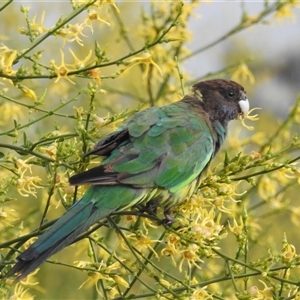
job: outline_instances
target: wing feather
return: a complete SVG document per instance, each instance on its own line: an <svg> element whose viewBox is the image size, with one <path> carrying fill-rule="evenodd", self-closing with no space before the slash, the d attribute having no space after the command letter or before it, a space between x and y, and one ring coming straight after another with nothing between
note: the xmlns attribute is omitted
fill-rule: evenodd
<svg viewBox="0 0 300 300"><path fill-rule="evenodd" d="M176 103L168 106L150 108L135 115L122 129L102 140L96 145L95 149L87 154L110 153L102 165L76 175L70 178L70 184L115 185L130 185L137 188L152 187L158 187L165 188L172 192L177 191L191 182L202 172L213 156L215 145L207 117L204 112L200 110L196 111L190 110L182 104L178 105ZM110 148L114 145L114 149Z"/></svg>

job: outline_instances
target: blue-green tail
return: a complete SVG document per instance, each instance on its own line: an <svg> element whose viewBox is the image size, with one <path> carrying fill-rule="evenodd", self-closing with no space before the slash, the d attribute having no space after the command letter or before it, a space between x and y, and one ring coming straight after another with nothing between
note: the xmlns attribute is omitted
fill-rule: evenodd
<svg viewBox="0 0 300 300"><path fill-rule="evenodd" d="M138 198L143 194L142 190L121 186L103 186L101 187L93 186L88 189L83 198L70 208L63 217L62 217L47 231L40 236L37 241L33 244L17 258L18 262L9 272L6 276L10 276L14 274L18 274L16 281L21 280L35 269L49 257L70 244L82 233L86 231L89 227L98 221L106 217L117 209L126 206L131 202ZM118 199L118 206L116 202L114 199Z"/></svg>

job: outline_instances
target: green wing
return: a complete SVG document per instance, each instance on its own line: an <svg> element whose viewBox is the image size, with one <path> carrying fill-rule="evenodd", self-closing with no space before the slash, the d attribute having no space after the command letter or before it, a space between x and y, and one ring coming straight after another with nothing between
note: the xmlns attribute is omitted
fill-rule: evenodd
<svg viewBox="0 0 300 300"><path fill-rule="evenodd" d="M99 142L91 153L98 154L100 149L100 154L109 152L109 156L102 165L76 175L70 178L70 184L115 185L130 185L137 188L158 187L167 189L171 192L176 192L194 180L202 171L211 159L214 152L214 142L204 112L189 110L181 101L164 107L155 107L147 109L137 114L122 128ZM111 149L113 144L115 148Z"/></svg>

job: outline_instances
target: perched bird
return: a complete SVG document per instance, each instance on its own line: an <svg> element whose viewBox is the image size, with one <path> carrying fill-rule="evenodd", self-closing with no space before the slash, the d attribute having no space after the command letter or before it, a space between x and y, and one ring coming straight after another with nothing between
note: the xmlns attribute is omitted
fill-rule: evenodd
<svg viewBox="0 0 300 300"><path fill-rule="evenodd" d="M136 114L122 127L100 140L92 151L85 155L99 155L107 157L101 165L73 176L69 180L71 185L91 184L82 198L73 205L49 230L44 233L26 250L19 256L16 265L9 271L8 276L18 274L17 280L21 280L52 255L73 242L79 235L87 230L91 225L117 211L121 211L135 206L139 204L155 203L164 209L166 218L170 220L170 208L184 201L185 197L192 194L199 185L201 174L219 150L226 136L228 122L241 116L247 115L249 108L249 103L243 87L237 83L229 80L215 79L200 82L194 85L192 94L185 96L182 100L166 106L148 108Z"/></svg>

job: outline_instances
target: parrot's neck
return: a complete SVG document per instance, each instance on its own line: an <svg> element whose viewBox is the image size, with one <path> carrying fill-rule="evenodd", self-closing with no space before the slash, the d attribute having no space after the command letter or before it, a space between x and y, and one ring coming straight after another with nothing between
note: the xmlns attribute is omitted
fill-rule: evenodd
<svg viewBox="0 0 300 300"><path fill-rule="evenodd" d="M215 142L215 148L214 155L218 152L226 137L227 133L227 127L226 127L218 120L214 120L213 122L212 120L212 124L217 136L217 138Z"/></svg>
<svg viewBox="0 0 300 300"><path fill-rule="evenodd" d="M193 95L197 97L187 96L182 100L177 103L184 103L188 104L189 108L201 115L204 119L209 127L214 138L215 143L215 147L214 156L218 152L226 137L227 133L227 126L231 116L228 116L226 110L225 112L221 110L221 115L216 113L208 106L202 101L201 94L197 94Z"/></svg>

